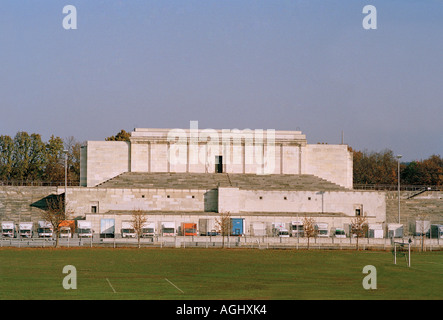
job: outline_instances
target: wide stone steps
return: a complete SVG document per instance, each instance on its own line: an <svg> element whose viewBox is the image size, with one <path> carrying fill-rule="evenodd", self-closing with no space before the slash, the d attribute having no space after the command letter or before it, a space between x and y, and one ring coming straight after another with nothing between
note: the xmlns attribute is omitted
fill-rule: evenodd
<svg viewBox="0 0 443 320"><path fill-rule="evenodd" d="M327 191L348 190L348 189L313 175L266 175L244 174L212 173L141 173L127 172L98 185L99 188L136 188L183 189L213 189L219 187L237 187L241 189L256 190L284 190Z"/></svg>

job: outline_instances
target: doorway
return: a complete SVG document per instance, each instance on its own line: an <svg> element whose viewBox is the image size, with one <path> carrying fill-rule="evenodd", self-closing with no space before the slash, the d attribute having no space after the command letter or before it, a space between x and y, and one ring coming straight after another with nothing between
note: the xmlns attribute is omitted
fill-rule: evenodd
<svg viewBox="0 0 443 320"><path fill-rule="evenodd" d="M221 156L215 156L215 172L218 173L223 173L223 157Z"/></svg>

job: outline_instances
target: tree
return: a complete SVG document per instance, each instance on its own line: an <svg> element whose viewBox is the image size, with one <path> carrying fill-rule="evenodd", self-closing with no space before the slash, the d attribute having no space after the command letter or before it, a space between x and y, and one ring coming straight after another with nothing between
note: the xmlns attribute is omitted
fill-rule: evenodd
<svg viewBox="0 0 443 320"><path fill-rule="evenodd" d="M61 221L67 220L70 214L65 208L65 200L64 196L60 195L56 195L49 197L46 201L46 206L45 210L43 210L41 215L44 220L49 222L52 226L55 233L56 240L55 245L56 249L59 245L60 225Z"/></svg>
<svg viewBox="0 0 443 320"><path fill-rule="evenodd" d="M430 225L430 223L428 215L424 213L420 214L418 214L416 218L416 233L419 233L420 238L421 242L421 249L422 253L426 249L425 245L426 233L428 232Z"/></svg>
<svg viewBox="0 0 443 320"><path fill-rule="evenodd" d="M397 181L397 161L392 150L386 149L380 152L356 151L350 149L353 153L353 181L357 184L395 184Z"/></svg>
<svg viewBox="0 0 443 320"><path fill-rule="evenodd" d="M140 239L142 235L144 225L145 225L147 221L147 218L143 211L139 209L137 210L133 210L132 215L131 225L135 232L137 236L138 246L139 249L140 247Z"/></svg>
<svg viewBox="0 0 443 320"><path fill-rule="evenodd" d="M427 159L423 160L423 163L424 171L428 174L426 175L427 179L423 184L432 185L443 185L443 158L442 158L438 155L432 155Z"/></svg>
<svg viewBox="0 0 443 320"><path fill-rule="evenodd" d="M13 142L12 165L12 174L14 178L18 180L22 180L26 179L27 173L29 169L30 162L31 140L30 135L26 132L18 132L15 136Z"/></svg>
<svg viewBox="0 0 443 320"><path fill-rule="evenodd" d="M5 135L1 135L3 136L0 136L0 179L5 180L7 180L11 179L13 164L12 160L14 149L13 139L10 137Z"/></svg>
<svg viewBox="0 0 443 320"><path fill-rule="evenodd" d="M304 217L302 221L303 221L304 236L307 237L307 249L309 250L310 243L310 239L311 237L315 237L317 235L317 231L315 227L315 222L314 218L310 217Z"/></svg>
<svg viewBox="0 0 443 320"><path fill-rule="evenodd" d="M80 177L80 156L82 143L76 141L74 137L72 136L64 139L64 148L67 152L68 160L67 158L68 172L68 176L70 181L79 181Z"/></svg>
<svg viewBox="0 0 443 320"><path fill-rule="evenodd" d="M63 155L64 145L63 141L60 137L56 137L55 138L53 134L46 145L46 165L44 171L44 176L45 180L50 181L63 181L65 172L64 171L64 153Z"/></svg>
<svg viewBox="0 0 443 320"><path fill-rule="evenodd" d="M108 141L129 141L130 139L131 134L122 129L121 131L114 136L107 137L105 140Z"/></svg>
<svg viewBox="0 0 443 320"><path fill-rule="evenodd" d="M41 178L46 160L45 145L41 138L40 134L33 133L30 137L31 141L29 153L29 162L28 171L26 175L27 179L34 180L38 180Z"/></svg>
<svg viewBox="0 0 443 320"><path fill-rule="evenodd" d="M401 173L401 180L406 184L412 184L412 185L416 184L420 184L422 178L422 174L419 162L413 161L409 163L408 163L404 169Z"/></svg>
<svg viewBox="0 0 443 320"><path fill-rule="evenodd" d="M222 248L224 248L224 242L225 236L229 236L231 228L231 216L230 212L223 212L225 213L220 213L220 217L215 219L216 226L218 230L222 236Z"/></svg>
<svg viewBox="0 0 443 320"><path fill-rule="evenodd" d="M356 244L356 249L359 250L359 239L360 237L364 237L368 229L367 219L363 216L357 216L357 217L351 220L351 234L355 234L357 239Z"/></svg>

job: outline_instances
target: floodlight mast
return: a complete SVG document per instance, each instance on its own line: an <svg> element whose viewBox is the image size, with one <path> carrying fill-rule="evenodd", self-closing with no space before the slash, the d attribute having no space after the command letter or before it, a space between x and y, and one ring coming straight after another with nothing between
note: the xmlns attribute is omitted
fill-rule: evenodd
<svg viewBox="0 0 443 320"><path fill-rule="evenodd" d="M65 191L64 198L64 211L65 217L66 219L67 201L67 166L68 154L68 150L66 149L64 149L63 152L65 155L65 174L65 182L64 187Z"/></svg>
<svg viewBox="0 0 443 320"><path fill-rule="evenodd" d="M398 165L398 222L400 225L400 160L402 157L402 155L397 155Z"/></svg>

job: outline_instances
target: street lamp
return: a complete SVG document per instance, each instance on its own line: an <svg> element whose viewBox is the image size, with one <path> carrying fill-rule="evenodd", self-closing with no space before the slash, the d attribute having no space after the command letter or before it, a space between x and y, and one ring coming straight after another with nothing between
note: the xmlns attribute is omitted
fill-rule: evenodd
<svg viewBox="0 0 443 320"><path fill-rule="evenodd" d="M397 158L398 166L398 222L400 225L400 160L402 157L402 155L397 155L396 158Z"/></svg>
<svg viewBox="0 0 443 320"><path fill-rule="evenodd" d="M65 218L66 216L67 197L67 164L68 154L68 150L64 149L63 152L65 155L65 194L64 198L65 202L64 200L64 208Z"/></svg>

